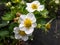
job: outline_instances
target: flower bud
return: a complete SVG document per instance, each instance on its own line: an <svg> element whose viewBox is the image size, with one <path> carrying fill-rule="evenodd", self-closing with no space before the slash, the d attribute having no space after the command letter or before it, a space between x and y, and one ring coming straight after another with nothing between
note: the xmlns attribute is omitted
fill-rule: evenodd
<svg viewBox="0 0 60 45"><path fill-rule="evenodd" d="M19 0L14 0L11 2L15 3L19 3L21 1Z"/></svg>
<svg viewBox="0 0 60 45"><path fill-rule="evenodd" d="M52 24L48 23L45 25L46 29L50 29L51 27L51 25Z"/></svg>
<svg viewBox="0 0 60 45"><path fill-rule="evenodd" d="M21 3L22 4L24 5L26 3L24 2L26 1L22 0Z"/></svg>
<svg viewBox="0 0 60 45"><path fill-rule="evenodd" d="M59 0L55 0L55 3L58 4L59 4Z"/></svg>
<svg viewBox="0 0 60 45"><path fill-rule="evenodd" d="M9 2L4 5L8 6L11 6L11 2Z"/></svg>
<svg viewBox="0 0 60 45"><path fill-rule="evenodd" d="M39 24L38 23L37 28L41 28L41 24Z"/></svg>
<svg viewBox="0 0 60 45"><path fill-rule="evenodd" d="M14 22L17 22L19 19L19 17L15 17L17 18L14 18Z"/></svg>
<svg viewBox="0 0 60 45"><path fill-rule="evenodd" d="M12 6L11 9L14 9L16 7Z"/></svg>
<svg viewBox="0 0 60 45"><path fill-rule="evenodd" d="M16 14L17 17L20 17L21 14L18 12Z"/></svg>

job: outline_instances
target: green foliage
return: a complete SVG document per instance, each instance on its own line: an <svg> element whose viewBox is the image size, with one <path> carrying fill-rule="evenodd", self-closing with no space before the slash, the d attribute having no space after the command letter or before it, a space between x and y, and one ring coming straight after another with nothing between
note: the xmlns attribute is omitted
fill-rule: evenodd
<svg viewBox="0 0 60 45"><path fill-rule="evenodd" d="M9 30L11 33L10 34L13 32L14 28L14 27L18 27L18 23L16 23L12 22L9 26Z"/></svg>
<svg viewBox="0 0 60 45"><path fill-rule="evenodd" d="M7 26L9 21L2 21L1 25L0 23L0 28L3 27Z"/></svg>
<svg viewBox="0 0 60 45"><path fill-rule="evenodd" d="M38 0L42 3L40 4L44 4L46 0Z"/></svg>
<svg viewBox="0 0 60 45"><path fill-rule="evenodd" d="M9 36L9 32L7 31L0 31L0 37L4 38Z"/></svg>
<svg viewBox="0 0 60 45"><path fill-rule="evenodd" d="M13 13L12 15L9 11L9 13L6 13L2 18L2 19L7 21L12 20L13 20L14 16L15 17Z"/></svg>
<svg viewBox="0 0 60 45"><path fill-rule="evenodd" d="M46 9L40 12L40 14L41 14L43 18L48 18L48 11Z"/></svg>

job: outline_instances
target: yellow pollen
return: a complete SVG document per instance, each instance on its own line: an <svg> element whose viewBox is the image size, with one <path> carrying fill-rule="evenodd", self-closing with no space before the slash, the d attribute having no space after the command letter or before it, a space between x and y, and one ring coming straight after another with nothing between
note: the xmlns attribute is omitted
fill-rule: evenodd
<svg viewBox="0 0 60 45"><path fill-rule="evenodd" d="M37 4L32 4L31 7L33 9L37 9L38 8Z"/></svg>
<svg viewBox="0 0 60 45"><path fill-rule="evenodd" d="M24 22L24 26L27 28L31 27L32 23L32 21L28 18L26 18Z"/></svg>
<svg viewBox="0 0 60 45"><path fill-rule="evenodd" d="M22 36L25 36L27 34L23 31L19 30L19 34Z"/></svg>

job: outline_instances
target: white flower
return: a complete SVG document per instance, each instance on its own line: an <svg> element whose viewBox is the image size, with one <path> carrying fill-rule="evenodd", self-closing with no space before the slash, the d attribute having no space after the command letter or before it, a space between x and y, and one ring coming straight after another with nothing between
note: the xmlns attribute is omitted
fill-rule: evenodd
<svg viewBox="0 0 60 45"><path fill-rule="evenodd" d="M20 25L19 26L20 30L26 31L25 32L26 34L30 34L35 30L33 29L37 26L36 21L36 19L33 13L29 13L26 15L21 15L20 18Z"/></svg>
<svg viewBox="0 0 60 45"><path fill-rule="evenodd" d="M44 5L40 5L40 2L38 1L34 1L31 3L26 3L27 6L26 9L28 12L34 12L35 10L40 11L44 10Z"/></svg>
<svg viewBox="0 0 60 45"><path fill-rule="evenodd" d="M25 32L20 30L19 27L15 27L13 32L15 33L15 38L17 39L21 39L25 41L29 40L28 39L28 36L31 36L31 34L27 35Z"/></svg>

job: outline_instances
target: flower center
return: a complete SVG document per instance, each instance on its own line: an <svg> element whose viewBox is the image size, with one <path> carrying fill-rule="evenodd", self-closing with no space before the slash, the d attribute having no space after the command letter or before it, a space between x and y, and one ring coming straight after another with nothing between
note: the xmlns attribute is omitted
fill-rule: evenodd
<svg viewBox="0 0 60 45"><path fill-rule="evenodd" d="M26 18L24 22L24 26L27 28L31 27L32 23L32 21L28 18Z"/></svg>
<svg viewBox="0 0 60 45"><path fill-rule="evenodd" d="M38 8L37 4L32 4L31 7L33 9L37 9Z"/></svg>
<svg viewBox="0 0 60 45"><path fill-rule="evenodd" d="M19 29L19 33L21 36L25 36L27 34L23 31L20 31Z"/></svg>

